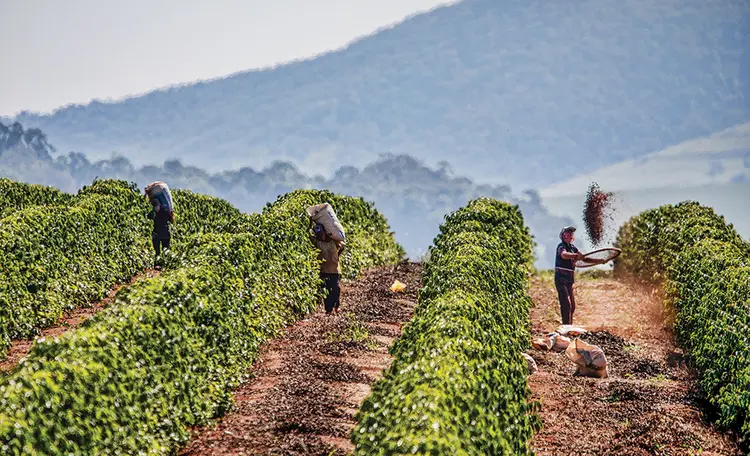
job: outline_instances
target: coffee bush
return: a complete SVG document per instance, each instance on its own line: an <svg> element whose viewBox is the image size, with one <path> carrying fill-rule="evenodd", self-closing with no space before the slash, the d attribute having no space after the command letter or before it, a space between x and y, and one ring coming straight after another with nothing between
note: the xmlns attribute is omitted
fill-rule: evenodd
<svg viewBox="0 0 750 456"><path fill-rule="evenodd" d="M531 302L527 292L532 260L532 239L517 208L498 201L483 198L473 201L447 217L435 241L426 267L424 288L420 292L415 315L392 348L393 364L376 384L357 415L358 426L350 434L356 446L355 454L368 455L418 454L481 455L517 455L530 453L529 440L540 424L526 379L527 367L520 354L529 345L529 310Z"/></svg>
<svg viewBox="0 0 750 456"><path fill-rule="evenodd" d="M732 429L739 434L741 444L747 449L750 442L750 344L750 244L739 236L732 226L710 208L690 201L674 205L667 205L641 213L630 220L620 229L616 243L623 251L615 265L615 273L632 277L663 286L669 304L676 314L674 327L677 341L688 353L699 374L699 381L703 394L717 412L719 425L725 429Z"/></svg>

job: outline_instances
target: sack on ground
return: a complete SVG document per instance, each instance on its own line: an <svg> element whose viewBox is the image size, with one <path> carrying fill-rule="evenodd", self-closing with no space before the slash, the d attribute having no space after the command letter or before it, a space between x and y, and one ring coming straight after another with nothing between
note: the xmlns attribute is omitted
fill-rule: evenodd
<svg viewBox="0 0 750 456"><path fill-rule="evenodd" d="M529 355L525 353L521 353L527 364L528 372L529 374L533 374L537 372L538 368L536 363L534 359Z"/></svg>
<svg viewBox="0 0 750 456"><path fill-rule="evenodd" d="M146 188L146 192L151 199L157 199L161 207L169 212L173 213L175 208L171 193L168 187L164 182L157 181L150 184Z"/></svg>
<svg viewBox="0 0 750 456"><path fill-rule="evenodd" d="M571 339L565 336L561 335L557 333L551 333L549 336L552 343L551 350L558 352L562 352L566 350L569 346L571 342Z"/></svg>
<svg viewBox="0 0 750 456"><path fill-rule="evenodd" d="M602 349L597 346L589 344L580 339L575 339L568 347L565 352L567 357L576 364L579 368L576 372L577 375L594 376L594 377L603 378L607 377L606 369L607 365L606 357Z"/></svg>
<svg viewBox="0 0 750 456"><path fill-rule="evenodd" d="M337 241L345 241L345 234L343 226L339 221L332 207L328 203L324 203L308 207L306 211L309 217L315 222L321 224L325 228L328 235L333 239Z"/></svg>
<svg viewBox="0 0 750 456"><path fill-rule="evenodd" d="M536 337L532 342L532 346L538 350L544 351L548 351L552 349L552 340L548 336Z"/></svg>
<svg viewBox="0 0 750 456"><path fill-rule="evenodd" d="M566 350L570 343L570 339L555 332L554 332L535 338L532 342L532 346L539 350L545 351L552 350L558 352L562 352Z"/></svg>
<svg viewBox="0 0 750 456"><path fill-rule="evenodd" d="M582 376L594 378L608 378L608 371L606 368L602 369L592 369L584 367L579 366L575 372L574 371L574 376Z"/></svg>
<svg viewBox="0 0 750 456"><path fill-rule="evenodd" d="M576 337L584 334L588 332L587 330L581 327L570 325L562 325L555 331L563 336Z"/></svg>

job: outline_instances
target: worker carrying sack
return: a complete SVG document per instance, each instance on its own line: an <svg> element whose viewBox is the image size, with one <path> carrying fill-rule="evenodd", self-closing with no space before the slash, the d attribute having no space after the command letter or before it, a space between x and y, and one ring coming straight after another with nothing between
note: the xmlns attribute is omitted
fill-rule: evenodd
<svg viewBox="0 0 750 456"><path fill-rule="evenodd" d="M324 203L308 207L306 211L309 217L315 222L321 224L325 228L327 235L336 241L345 241L345 234L344 229L337 217L332 207L328 203Z"/></svg>

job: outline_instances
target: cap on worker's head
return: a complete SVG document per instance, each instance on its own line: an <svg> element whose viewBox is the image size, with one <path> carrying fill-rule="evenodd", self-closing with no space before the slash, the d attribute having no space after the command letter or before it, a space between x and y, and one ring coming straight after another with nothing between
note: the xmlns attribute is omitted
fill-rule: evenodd
<svg viewBox="0 0 750 456"><path fill-rule="evenodd" d="M560 232L559 236L562 241L563 239L563 234L567 232L571 232L571 233L576 231L576 227L572 226L565 226Z"/></svg>
<svg viewBox="0 0 750 456"><path fill-rule="evenodd" d="M316 223L313 228L313 232L317 235L318 235L324 232L324 227L322 224Z"/></svg>

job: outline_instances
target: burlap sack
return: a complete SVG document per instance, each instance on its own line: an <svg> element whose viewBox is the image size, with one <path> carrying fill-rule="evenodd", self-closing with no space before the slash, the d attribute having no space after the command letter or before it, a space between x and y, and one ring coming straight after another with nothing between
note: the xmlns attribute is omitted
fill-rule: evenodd
<svg viewBox="0 0 750 456"><path fill-rule="evenodd" d="M306 211L309 217L315 222L323 225L326 230L326 232L333 240L340 241L345 241L345 234L343 226L339 221L332 207L328 203L324 203L308 207Z"/></svg>
<svg viewBox="0 0 750 456"><path fill-rule="evenodd" d="M607 361L604 352L597 346L589 344L580 339L575 339L568 347L565 352L567 357L578 366L576 374L590 377L603 378L607 378Z"/></svg>

